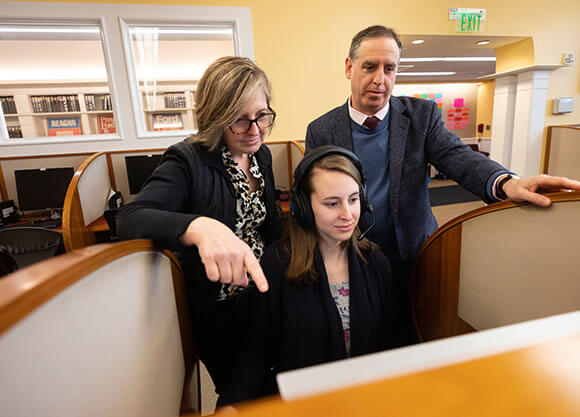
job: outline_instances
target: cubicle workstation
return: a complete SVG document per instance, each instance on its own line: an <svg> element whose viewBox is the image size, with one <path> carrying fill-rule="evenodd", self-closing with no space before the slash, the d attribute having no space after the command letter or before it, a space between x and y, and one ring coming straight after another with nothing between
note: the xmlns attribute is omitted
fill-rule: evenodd
<svg viewBox="0 0 580 417"><path fill-rule="evenodd" d="M24 194L25 204L34 196L38 199L45 195L48 200L48 191L54 190L50 193L52 200L61 195L55 187L70 182L71 171L76 172L86 160L94 154L90 153L44 155L0 158L0 196L3 201L13 200L16 207L21 207L19 193ZM108 173L112 189L120 191L125 202L131 201L138 192L146 179L158 164L166 148L115 150L103 152L106 156ZM277 188L281 190L290 190L293 172L304 153L304 140L268 140L265 144L272 152L274 174ZM57 209L62 209L62 201L58 204L49 202L50 206L61 205ZM18 177L21 177L22 186L18 188ZM46 187L46 180L52 185ZM64 179L66 170L68 177ZM29 178L34 175L35 179Z"/></svg>
<svg viewBox="0 0 580 417"><path fill-rule="evenodd" d="M125 204L131 201L138 193L145 182L160 162L165 148L106 151L92 155L84 161L75 174L68 189L63 212L63 237L67 251L110 239L109 219L105 222L104 213L111 204L109 199L117 191ZM293 171L302 157L305 148L298 142L289 140L277 140L265 142L272 153L275 182L278 189L287 191L291 188Z"/></svg>
<svg viewBox="0 0 580 417"><path fill-rule="evenodd" d="M471 211L452 220L439 228L421 247L415 260L411 282L411 298L416 326L422 341L428 341L572 311L580 310L580 281L578 277L580 262L577 252L580 245L580 192L560 192L547 195L553 200L550 208L542 208L525 203L501 202Z"/></svg>
<svg viewBox="0 0 580 417"><path fill-rule="evenodd" d="M580 155L580 124L572 125L548 126L547 132L544 156L543 173L556 176L562 176L574 179L580 180L580 165L578 162Z"/></svg>
<svg viewBox="0 0 580 417"><path fill-rule="evenodd" d="M19 220L22 226L30 225L36 227L46 227L53 228L59 226L66 190L75 171L91 153L77 153L79 154L26 156L18 157L0 157L0 195L3 205L14 204L15 215L10 221Z"/></svg>
<svg viewBox="0 0 580 417"><path fill-rule="evenodd" d="M305 140L279 140L271 139L266 141L265 140L265 145L269 148L272 154L274 176L276 189L288 191L292 188L294 170L304 155L305 149Z"/></svg>
<svg viewBox="0 0 580 417"><path fill-rule="evenodd" d="M0 280L0 391L0 415L13 417L37 415L66 416L90 414L96 416L167 416L199 410L199 397L196 373L197 351L193 341L184 279L180 266L171 253L157 251L149 240L136 240L122 243L96 245L62 255L18 271Z"/></svg>
<svg viewBox="0 0 580 417"><path fill-rule="evenodd" d="M105 212L116 209L124 202L130 201L139 191L145 181L153 171L159 162L161 155L166 149L150 149L148 150L135 150L109 151L97 153L86 159L76 172L67 192L63 213L63 236L66 250L70 251L96 243L109 240L114 232L110 230L110 225L114 225L114 215L105 219Z"/></svg>

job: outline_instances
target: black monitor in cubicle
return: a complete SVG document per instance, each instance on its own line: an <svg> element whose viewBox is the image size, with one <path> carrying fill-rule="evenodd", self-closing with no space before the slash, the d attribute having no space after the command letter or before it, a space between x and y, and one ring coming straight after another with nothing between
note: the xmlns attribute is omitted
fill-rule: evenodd
<svg viewBox="0 0 580 417"><path fill-rule="evenodd" d="M126 156L125 159L130 192L130 194L138 194L147 179L159 164L162 154L157 154L153 155L149 154L150 155Z"/></svg>
<svg viewBox="0 0 580 417"><path fill-rule="evenodd" d="M19 211L26 212L45 210L59 211L63 208L66 192L69 184L74 174L74 167L64 167L62 168L49 168L18 170L14 170L17 191Z"/></svg>

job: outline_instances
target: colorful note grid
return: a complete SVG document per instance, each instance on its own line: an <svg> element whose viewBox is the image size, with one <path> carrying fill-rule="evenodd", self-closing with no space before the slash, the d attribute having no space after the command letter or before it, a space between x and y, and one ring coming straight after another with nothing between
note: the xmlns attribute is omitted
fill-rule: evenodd
<svg viewBox="0 0 580 417"><path fill-rule="evenodd" d="M466 105L463 98L455 98L453 101L453 107L448 109L447 110L447 118L446 125L449 130L456 130L465 129L469 122L469 109Z"/></svg>
<svg viewBox="0 0 580 417"><path fill-rule="evenodd" d="M430 93L426 94L425 93L421 94L413 94L412 96L416 98L425 99L437 103L437 107L440 112L442 112L443 101L442 94L443 93Z"/></svg>

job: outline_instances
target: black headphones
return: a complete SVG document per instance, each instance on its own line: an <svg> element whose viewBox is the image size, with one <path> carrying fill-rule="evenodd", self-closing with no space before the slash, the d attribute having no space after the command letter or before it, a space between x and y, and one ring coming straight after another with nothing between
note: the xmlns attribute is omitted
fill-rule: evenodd
<svg viewBox="0 0 580 417"><path fill-rule="evenodd" d="M361 179L361 184L359 198L361 210L361 216L367 211L373 212L367 197L365 183L362 167L360 160L354 153L344 148L330 145L325 145L308 152L299 163L294 173L294 182L291 190L290 203L290 207L293 220L298 224L306 228L313 227L315 223L309 195L307 195L300 189L300 185L312 167L315 162L331 154L335 154L344 156L351 160L359 172Z"/></svg>

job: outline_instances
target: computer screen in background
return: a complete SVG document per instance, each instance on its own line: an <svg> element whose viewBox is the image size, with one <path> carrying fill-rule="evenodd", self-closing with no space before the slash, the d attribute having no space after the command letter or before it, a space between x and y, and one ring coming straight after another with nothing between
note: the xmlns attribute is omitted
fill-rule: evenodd
<svg viewBox="0 0 580 417"><path fill-rule="evenodd" d="M130 194L138 194L147 179L158 165L163 154L157 154L155 155L149 155L127 156L125 158L128 179L130 191Z"/></svg>
<svg viewBox="0 0 580 417"><path fill-rule="evenodd" d="M19 211L24 212L42 210L62 210L68 186L74 174L74 167L64 167L62 168L50 168L19 170L15 170L15 179L17 191Z"/></svg>

